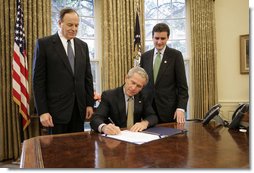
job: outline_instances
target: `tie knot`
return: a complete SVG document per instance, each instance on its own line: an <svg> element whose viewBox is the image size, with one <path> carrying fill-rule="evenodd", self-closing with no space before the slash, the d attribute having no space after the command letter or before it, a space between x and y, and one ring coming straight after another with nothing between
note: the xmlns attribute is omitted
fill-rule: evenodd
<svg viewBox="0 0 254 173"><path fill-rule="evenodd" d="M162 57L161 56L161 52L158 51L156 54L156 59L160 58L159 59Z"/></svg>
<svg viewBox="0 0 254 173"><path fill-rule="evenodd" d="M127 101L128 101L128 102L133 100L133 97L129 97Z"/></svg>

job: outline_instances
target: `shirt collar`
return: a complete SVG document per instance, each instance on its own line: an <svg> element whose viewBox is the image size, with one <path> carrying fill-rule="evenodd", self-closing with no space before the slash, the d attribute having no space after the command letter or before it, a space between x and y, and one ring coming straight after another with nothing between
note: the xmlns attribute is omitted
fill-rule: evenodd
<svg viewBox="0 0 254 173"><path fill-rule="evenodd" d="M163 49L160 51L161 57L162 57L165 51L166 47L166 44ZM156 56L158 52L158 51L155 47L154 52L154 56Z"/></svg>
<svg viewBox="0 0 254 173"><path fill-rule="evenodd" d="M66 43L67 46L67 41L68 41L62 34L59 30L58 33L58 34L60 38L63 43ZM74 39L72 39L70 40L72 45L74 45Z"/></svg>
<svg viewBox="0 0 254 173"><path fill-rule="evenodd" d="M131 97L126 94L125 93L125 86L123 86L123 91L125 99L126 103L130 97L131 98L134 99L134 96Z"/></svg>

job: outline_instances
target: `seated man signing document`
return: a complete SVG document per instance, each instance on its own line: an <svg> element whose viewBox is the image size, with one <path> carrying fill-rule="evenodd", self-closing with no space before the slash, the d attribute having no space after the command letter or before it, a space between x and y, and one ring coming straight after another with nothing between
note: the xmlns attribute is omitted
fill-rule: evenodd
<svg viewBox="0 0 254 173"><path fill-rule="evenodd" d="M120 128L127 128L131 131L137 132L142 131L146 129L151 126L153 126L158 123L158 119L149 101L145 99L143 95L140 92L143 88L148 82L148 76L144 69L140 67L133 67L128 73L125 78L125 84L122 86L111 90L103 91L100 104L94 114L90 124L93 129L98 132L111 135L115 135L120 133Z"/></svg>

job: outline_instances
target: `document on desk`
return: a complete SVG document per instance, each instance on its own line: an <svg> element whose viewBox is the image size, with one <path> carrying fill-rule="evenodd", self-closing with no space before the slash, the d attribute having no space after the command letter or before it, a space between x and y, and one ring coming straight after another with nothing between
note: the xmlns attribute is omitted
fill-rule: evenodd
<svg viewBox="0 0 254 173"><path fill-rule="evenodd" d="M138 132L134 132L127 130L122 130L120 134L116 135L107 135L103 134L103 136L119 140L128 142L137 144L141 144L155 140L162 138L158 135L146 133Z"/></svg>

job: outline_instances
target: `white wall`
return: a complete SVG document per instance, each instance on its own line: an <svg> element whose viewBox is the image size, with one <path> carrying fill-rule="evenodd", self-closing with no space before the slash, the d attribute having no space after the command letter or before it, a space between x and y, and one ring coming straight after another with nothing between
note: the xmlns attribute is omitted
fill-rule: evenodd
<svg viewBox="0 0 254 173"><path fill-rule="evenodd" d="M246 75L240 74L240 48L239 39L240 35L249 34L249 4L248 0L215 0L215 7L216 29L217 51L217 66L218 88L218 99L222 106L221 113L223 118L230 120L233 113L239 103L249 102L249 74Z"/></svg>

